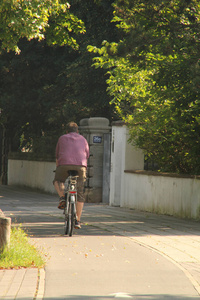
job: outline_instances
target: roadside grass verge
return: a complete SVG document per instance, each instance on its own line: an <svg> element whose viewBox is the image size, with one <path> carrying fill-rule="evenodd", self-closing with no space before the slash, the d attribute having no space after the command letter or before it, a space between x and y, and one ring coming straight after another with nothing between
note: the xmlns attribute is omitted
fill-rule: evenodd
<svg viewBox="0 0 200 300"><path fill-rule="evenodd" d="M44 258L42 257L42 253L39 252L29 241L29 239L26 233L22 230L20 226L18 227L12 227L11 232L10 242L10 246L5 248L1 253L0 251L0 269L26 268L35 267L40 268L44 266L45 262Z"/></svg>

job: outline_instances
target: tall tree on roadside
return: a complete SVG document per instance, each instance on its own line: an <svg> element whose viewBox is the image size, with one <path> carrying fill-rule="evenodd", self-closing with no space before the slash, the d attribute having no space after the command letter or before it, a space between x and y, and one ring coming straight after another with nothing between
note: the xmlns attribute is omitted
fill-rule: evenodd
<svg viewBox="0 0 200 300"><path fill-rule="evenodd" d="M79 21L79 25L84 23L85 30L84 34L69 33L71 39L76 41L76 47L72 47L68 45L62 46L62 33L58 30L59 35L50 34L56 23L52 17L49 18L48 26L45 31L45 39L40 41L33 39L29 42L24 38L19 40L18 47L21 51L20 56L10 51L9 53L4 52L0 57L0 106L2 109L1 119L6 125L10 139L12 139L12 150L19 148L20 141L20 148L25 146L29 147L32 146L34 151L42 153L50 152L54 154L55 143L57 136L63 132L63 128L67 121L74 120L79 122L81 118L85 118L99 116L107 117L111 120L114 116L112 108L109 104L110 96L106 94L105 70L96 70L91 67L93 55L87 51L87 45L91 43L100 46L103 38L118 40L114 23L110 23L113 16L113 12L112 1L105 0L101 1L88 1L72 0L71 5L69 10L71 15L76 17ZM53 39L56 35L58 45L54 45Z"/></svg>
<svg viewBox="0 0 200 300"><path fill-rule="evenodd" d="M185 0L165 1L149 0L141 1L117 0L114 6L115 10L113 21L124 36L119 43L104 41L101 48L90 46L88 50L96 53L95 64L97 68L105 68L107 72L108 91L119 114L125 121L129 127L132 142L144 150L149 157L156 159L162 170L183 173L200 174L200 60L199 56L200 50L200 5L198 0Z"/></svg>

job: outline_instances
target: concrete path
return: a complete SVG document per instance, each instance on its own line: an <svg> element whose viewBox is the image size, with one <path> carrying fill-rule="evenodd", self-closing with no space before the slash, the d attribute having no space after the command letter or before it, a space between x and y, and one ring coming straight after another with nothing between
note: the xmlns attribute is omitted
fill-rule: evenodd
<svg viewBox="0 0 200 300"><path fill-rule="evenodd" d="M0 186L0 207L7 217L12 217L12 223L22 223L31 237L31 241L35 243L48 258L45 270L30 269L14 270L0 270L0 299L50 299L119 299L124 298L128 299L157 300L171 299L178 300L200 299L200 233L199 222L187 221L165 216L160 216L148 213L143 213L129 209L115 208L103 205L85 204L82 221L84 223L81 230L76 230L72 238L63 235L63 220L62 212L57 209L57 200L56 196L38 193L28 190L5 186Z"/></svg>

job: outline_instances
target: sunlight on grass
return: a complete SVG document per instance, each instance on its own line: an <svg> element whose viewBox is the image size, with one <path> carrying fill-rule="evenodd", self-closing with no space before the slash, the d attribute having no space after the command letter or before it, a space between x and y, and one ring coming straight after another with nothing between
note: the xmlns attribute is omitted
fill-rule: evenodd
<svg viewBox="0 0 200 300"><path fill-rule="evenodd" d="M45 262L43 258L41 253L35 247L29 243L29 240L26 233L19 227L13 227L11 231L10 246L9 248L5 248L3 252L0 253L0 269L20 268L24 267L26 268L33 267L37 267L39 268L44 266Z"/></svg>

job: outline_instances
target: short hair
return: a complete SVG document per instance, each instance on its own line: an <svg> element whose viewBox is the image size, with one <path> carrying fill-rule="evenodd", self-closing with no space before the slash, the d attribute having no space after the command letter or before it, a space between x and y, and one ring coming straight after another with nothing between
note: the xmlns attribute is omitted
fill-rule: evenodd
<svg viewBox="0 0 200 300"><path fill-rule="evenodd" d="M78 125L74 122L69 122L66 126L66 130L68 133L73 132L78 132Z"/></svg>

